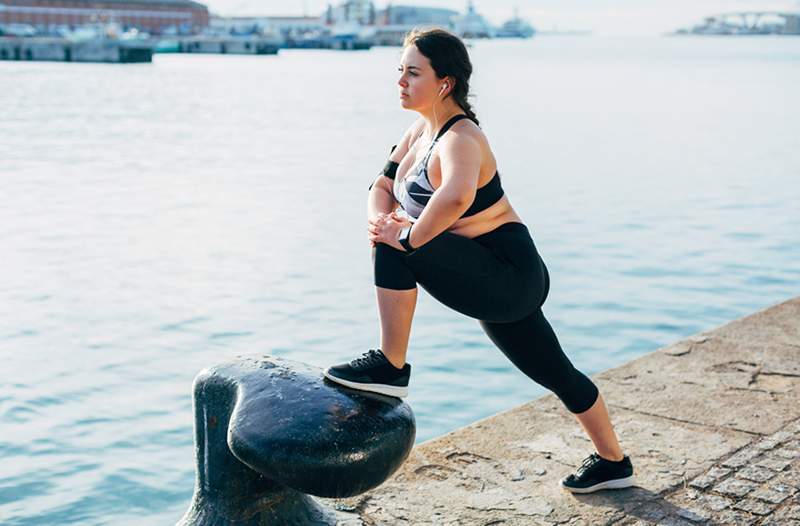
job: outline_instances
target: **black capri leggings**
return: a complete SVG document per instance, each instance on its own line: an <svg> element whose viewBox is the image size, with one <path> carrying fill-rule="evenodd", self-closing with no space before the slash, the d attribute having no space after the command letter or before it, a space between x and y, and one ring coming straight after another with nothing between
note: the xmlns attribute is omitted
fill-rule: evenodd
<svg viewBox="0 0 800 526"><path fill-rule="evenodd" d="M410 254L380 242L372 250L375 286L397 290L415 289L417 283L441 303L463 314L476 319L493 342L524 374L554 393L572 413L581 413L591 408L600 392L590 379L575 368L564 353L554 332L541 310L549 291L549 274L525 225L517 222L510 222L472 239L447 232L442 233Z"/></svg>

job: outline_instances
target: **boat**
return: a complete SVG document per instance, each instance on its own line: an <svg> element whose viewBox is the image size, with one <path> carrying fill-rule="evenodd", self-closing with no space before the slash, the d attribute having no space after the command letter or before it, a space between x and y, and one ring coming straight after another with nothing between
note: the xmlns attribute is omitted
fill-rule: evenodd
<svg viewBox="0 0 800 526"><path fill-rule="evenodd" d="M454 18L453 20L455 31L461 38L468 39L493 38L495 34L494 28L489 24L483 16L476 12L472 0L467 3L467 12L463 15Z"/></svg>
<svg viewBox="0 0 800 526"><path fill-rule="evenodd" d="M531 38L535 33L535 29L525 20L519 17L516 8L515 10L513 18L505 22L495 33L495 38Z"/></svg>

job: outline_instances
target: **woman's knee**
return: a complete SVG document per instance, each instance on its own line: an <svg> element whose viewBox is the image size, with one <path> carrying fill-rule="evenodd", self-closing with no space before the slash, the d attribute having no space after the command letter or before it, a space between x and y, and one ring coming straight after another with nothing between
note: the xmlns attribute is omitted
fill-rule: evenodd
<svg viewBox="0 0 800 526"><path fill-rule="evenodd" d="M536 374L529 374L535 381L555 394L569 411L574 414L582 413L593 406L599 395L599 391L595 384L584 374L571 365L537 371Z"/></svg>
<svg viewBox="0 0 800 526"><path fill-rule="evenodd" d="M582 413L591 408L597 400L599 396L599 390L593 382L584 374L573 368L573 372L569 379L560 384L554 391L571 413L576 414Z"/></svg>
<svg viewBox="0 0 800 526"><path fill-rule="evenodd" d="M416 280L412 271L405 262L403 252L383 243L378 243L372 248L372 253L374 280L374 284L379 287L397 290L408 290L416 287Z"/></svg>

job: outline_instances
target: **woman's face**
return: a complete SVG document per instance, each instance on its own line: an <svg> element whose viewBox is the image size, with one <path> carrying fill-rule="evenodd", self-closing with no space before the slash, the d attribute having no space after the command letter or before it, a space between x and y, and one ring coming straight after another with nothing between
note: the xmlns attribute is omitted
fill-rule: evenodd
<svg viewBox="0 0 800 526"><path fill-rule="evenodd" d="M401 104L403 108L415 110L429 108L439 97L439 91L446 80L437 77L430 63L429 59L420 52L415 45L409 45L404 49L400 60L398 85Z"/></svg>

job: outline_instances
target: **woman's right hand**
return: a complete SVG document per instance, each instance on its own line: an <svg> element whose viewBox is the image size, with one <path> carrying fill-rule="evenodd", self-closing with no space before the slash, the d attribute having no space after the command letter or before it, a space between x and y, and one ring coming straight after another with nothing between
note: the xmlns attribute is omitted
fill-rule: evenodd
<svg viewBox="0 0 800 526"><path fill-rule="evenodd" d="M413 224L407 217L399 215L394 210L391 214L392 219L400 223L403 228L410 226Z"/></svg>
<svg viewBox="0 0 800 526"><path fill-rule="evenodd" d="M398 223L402 229L413 224L405 217L401 216L394 211L390 213L379 213L376 218L368 220L368 235L378 235L378 228L380 224L386 221L392 221ZM376 243L370 239L369 240L371 247L375 247Z"/></svg>

